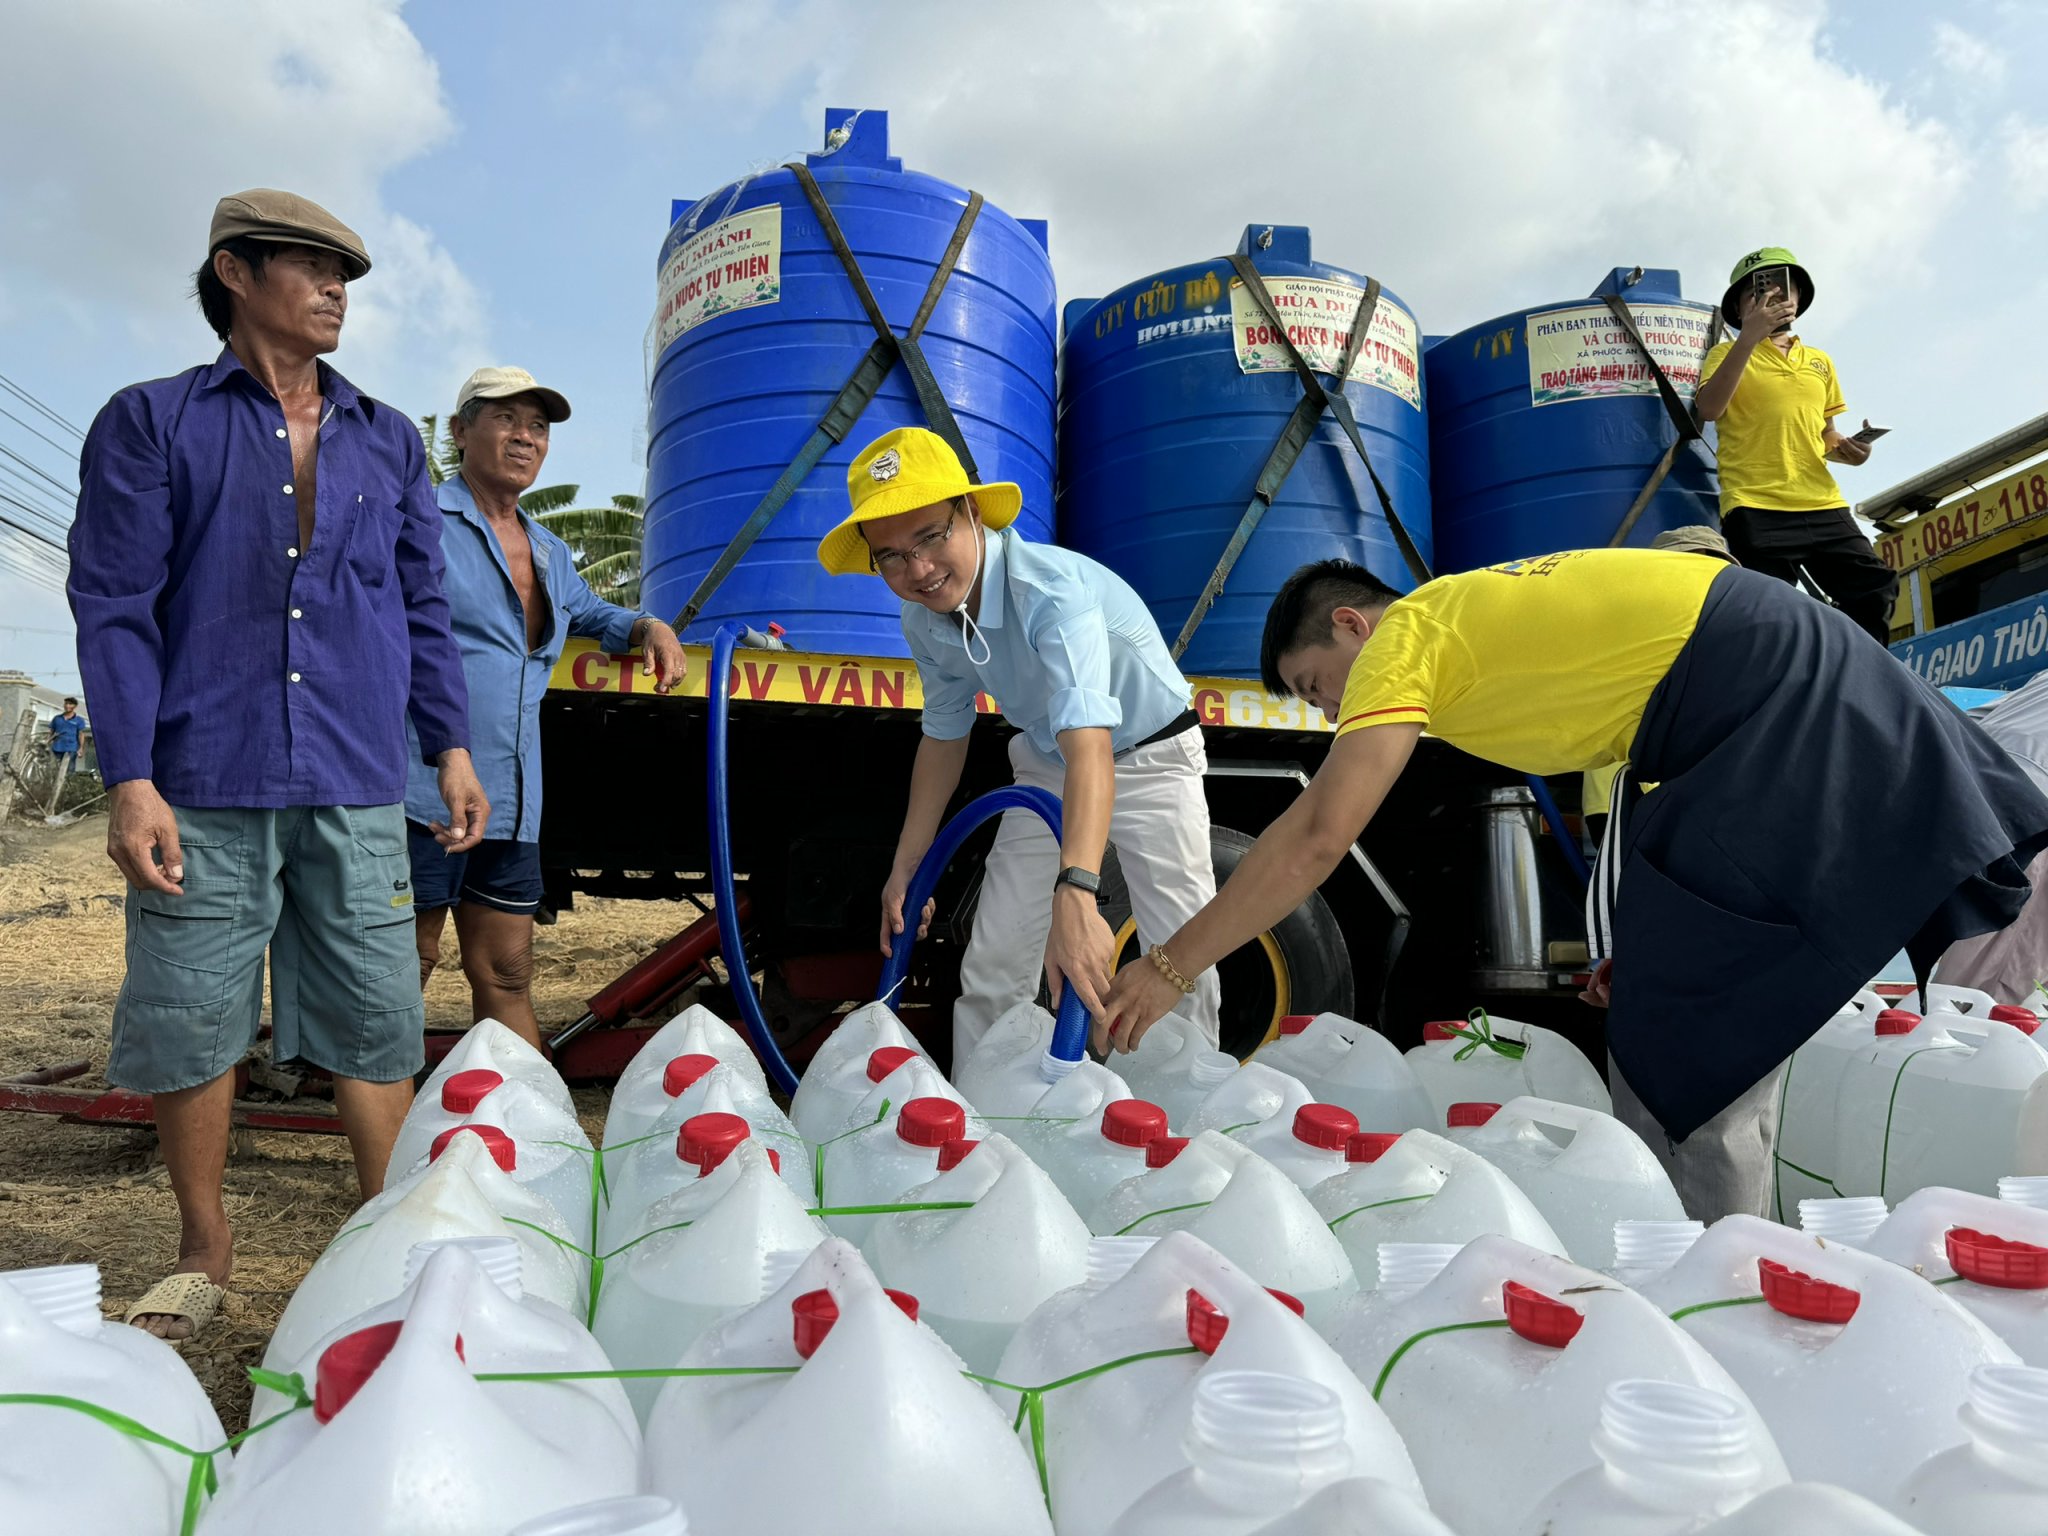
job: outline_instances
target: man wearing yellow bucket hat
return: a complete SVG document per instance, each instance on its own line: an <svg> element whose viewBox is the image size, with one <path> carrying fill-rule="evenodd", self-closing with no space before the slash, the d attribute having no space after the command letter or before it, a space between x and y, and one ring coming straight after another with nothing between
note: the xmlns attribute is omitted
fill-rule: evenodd
<svg viewBox="0 0 2048 1536"><path fill-rule="evenodd" d="M906 925L903 907L908 882L936 834L963 771L979 693L991 695L1018 732L1008 747L1016 781L1061 795L1065 835L1056 842L1039 818L1019 811L1005 815L986 866L953 1019L954 1061L960 1062L1002 1012L1035 996L1041 964L1055 998L1069 984L1097 1014L1113 968L1114 941L1094 899L1107 844L1115 844L1142 944L1159 943L1213 898L1203 741L1185 682L1145 604L1120 576L1074 552L1027 541L1012 527L1023 501L1016 484L973 485L952 449L932 432L908 427L869 443L849 468L850 515L819 544L819 560L833 575L879 574L902 603L902 623L923 687L923 732L892 872L882 894L880 945L886 955ZM1220 994L1214 971L1199 975L1180 1007L1215 1044Z"/></svg>

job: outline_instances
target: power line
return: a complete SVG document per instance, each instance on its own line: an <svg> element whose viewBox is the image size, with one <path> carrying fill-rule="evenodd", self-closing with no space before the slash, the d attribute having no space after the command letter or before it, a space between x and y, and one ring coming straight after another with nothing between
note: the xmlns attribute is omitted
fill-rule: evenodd
<svg viewBox="0 0 2048 1536"><path fill-rule="evenodd" d="M75 500L77 489L65 485L50 475L39 466L8 448L4 445L0 445L0 455L12 460L31 471L46 482L66 499Z"/></svg>
<svg viewBox="0 0 2048 1536"><path fill-rule="evenodd" d="M0 511L0 523L9 527L60 554L68 561L68 551L64 545L44 532L20 522ZM5 493L0 493L0 501L19 508L23 506Z"/></svg>
<svg viewBox="0 0 2048 1536"><path fill-rule="evenodd" d="M68 456L74 455L78 451L71 446L57 441L3 407L0 407L0 416L4 416L45 443Z"/></svg>
<svg viewBox="0 0 2048 1536"><path fill-rule="evenodd" d="M25 499L43 511L60 527L67 527L75 514L75 506L69 508L57 502L49 491L8 464L0 463L0 488L11 482L13 487L11 494Z"/></svg>
<svg viewBox="0 0 2048 1536"><path fill-rule="evenodd" d="M83 441L86 434L35 396L4 375L0 373L0 386L29 405L46 418Z"/></svg>

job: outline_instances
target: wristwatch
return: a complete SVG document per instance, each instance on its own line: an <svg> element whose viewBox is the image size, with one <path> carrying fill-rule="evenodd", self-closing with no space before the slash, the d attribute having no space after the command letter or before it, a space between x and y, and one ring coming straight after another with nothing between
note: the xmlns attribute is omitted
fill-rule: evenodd
<svg viewBox="0 0 2048 1536"><path fill-rule="evenodd" d="M1091 895L1099 895L1101 887L1101 878L1098 873L1078 866L1070 866L1061 869L1054 883L1055 892L1063 885L1070 885Z"/></svg>

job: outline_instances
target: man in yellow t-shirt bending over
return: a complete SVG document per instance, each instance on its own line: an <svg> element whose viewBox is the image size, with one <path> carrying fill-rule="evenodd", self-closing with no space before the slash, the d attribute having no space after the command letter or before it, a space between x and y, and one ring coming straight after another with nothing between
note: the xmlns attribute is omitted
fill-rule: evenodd
<svg viewBox="0 0 2048 1536"><path fill-rule="evenodd" d="M1616 1070L1664 1134L1678 1190L1698 1218L1764 1209L1771 1150L1709 1126L1765 1078L1903 945L1924 969L1955 939L2004 927L2027 897L2026 861L2048 843L2048 803L1990 738L1837 612L1766 576L1684 553L1614 549L1566 552L1440 578L1403 597L1348 561L1327 561L1298 570L1276 597L1266 623L1261 668L1267 689L1314 703L1337 725L1336 741L1308 789L1260 838L1214 901L1115 980L1097 1038L1126 1050L1181 997L1181 985L1297 908L1342 859L1381 804L1424 731L1518 772L1551 775L1627 762L1594 886L1607 899L1594 943L1609 959L1608 1045Z"/></svg>

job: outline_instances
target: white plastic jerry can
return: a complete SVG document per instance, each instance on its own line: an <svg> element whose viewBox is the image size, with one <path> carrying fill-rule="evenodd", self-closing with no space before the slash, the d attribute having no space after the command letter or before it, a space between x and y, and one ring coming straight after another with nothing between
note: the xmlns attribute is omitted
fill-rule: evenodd
<svg viewBox="0 0 2048 1536"><path fill-rule="evenodd" d="M917 1316L919 1301L906 1293L885 1291L850 1244L830 1239L811 1254L772 1296L707 1331L682 1357L683 1368L714 1373L672 1380L662 1391L647 1425L648 1463L653 1489L687 1506L691 1536L955 1536L1051 1536L1031 1458L985 1391L961 1375L961 1362Z"/></svg>
<svg viewBox="0 0 2048 1536"><path fill-rule="evenodd" d="M2048 1371L2027 1366L1980 1366L1970 1374L1960 1418L1965 1442L1938 1453L1910 1473L1892 1502L1896 1512L1918 1530L1933 1536L1983 1536L1987 1533L2032 1533L2048 1529L2048 1457L2042 1449L2048 1441Z"/></svg>
<svg viewBox="0 0 2048 1536"><path fill-rule="evenodd" d="M1489 1017L1480 1022L1442 1021L1425 1025L1423 1042L1406 1053L1406 1058L1428 1096L1437 1124L1454 1104L1470 1102L1502 1103L1526 1095L1612 1114L1612 1100L1602 1075L1577 1047L1557 1032L1505 1018ZM1482 1035L1490 1035L1495 1044L1484 1043Z"/></svg>
<svg viewBox="0 0 2048 1536"><path fill-rule="evenodd" d="M1837 1133L1837 1115L1843 1082L1858 1054L1876 1038L1878 1022L1889 1006L1876 994L1867 990L1860 992L1799 1047L1787 1062L1780 1085L1777 1139L1774 1154L1772 1217L1783 1224L1796 1224L1801 1200L1837 1197L1851 1192L1837 1180L1840 1151Z"/></svg>
<svg viewBox="0 0 2048 1536"><path fill-rule="evenodd" d="M672 1125L706 1107L700 1100L717 1085L730 1098L730 1106L752 1118L759 1112L796 1134L770 1095L753 1077L707 1053L686 1053L660 1065L660 1071L648 1070L630 1082L622 1078L613 1093L601 1143L610 1151L653 1132L665 1122Z"/></svg>
<svg viewBox="0 0 2048 1536"><path fill-rule="evenodd" d="M1093 1149L1102 1112L1109 1104L1130 1100L1134 1096L1118 1074L1090 1060L1077 1063L1057 1081L1046 1086L1021 1114L997 1117L994 1123L1064 1187L1065 1165L1076 1157L1085 1158Z"/></svg>
<svg viewBox="0 0 2048 1536"><path fill-rule="evenodd" d="M203 1389L173 1347L137 1328L103 1320L100 1310L100 1274L96 1264L76 1264L0 1272L0 1395L33 1394L73 1399L117 1413L195 1451L214 1451L227 1437ZM0 1530L73 1536L174 1536L194 1466L188 1458L112 1429L81 1412L49 1405L0 1405Z"/></svg>
<svg viewBox="0 0 2048 1536"><path fill-rule="evenodd" d="M1055 1526L1063 1536L1102 1536L1148 1490L1190 1465L1186 1442L1199 1379L1213 1371L1252 1370L1275 1372L1322 1385L1338 1398L1353 1467L1420 1497L1408 1450L1361 1383L1292 1308L1207 1244L1188 1233L1172 1233L1151 1244L1120 1277L1100 1286L1085 1285L1054 1296L1019 1329L996 1372L999 1381L1023 1388L1076 1379L1039 1399L1047 1484ZM1021 1407L1017 1392L992 1388L1008 1423ZM1020 1421L1024 1444L1033 1438L1031 1423Z"/></svg>
<svg viewBox="0 0 2048 1536"><path fill-rule="evenodd" d="M909 1202L939 1207L877 1217L862 1249L882 1284L920 1297L920 1316L976 1373L993 1373L1015 1329L1051 1295L1084 1282L1089 1230L1051 1181L1008 1137L992 1135L977 1142L957 1141L941 1149L936 1178L905 1193Z"/></svg>
<svg viewBox="0 0 2048 1536"><path fill-rule="evenodd" d="M909 1191L935 1178L942 1153L948 1142L984 1139L987 1126L951 1097L919 1096L890 1109L889 1117L819 1147L819 1209L832 1233L856 1243L864 1239L881 1209L905 1203Z"/></svg>
<svg viewBox="0 0 2048 1536"><path fill-rule="evenodd" d="M592 1329L617 1366L628 1369L670 1368L706 1329L766 1296L778 1255L806 1255L827 1237L827 1230L774 1171L768 1146L743 1138L691 1183L680 1187L645 1210L641 1225L605 1262ZM656 1377L625 1383L634 1410L643 1423L664 1383Z"/></svg>
<svg viewBox="0 0 2048 1536"><path fill-rule="evenodd" d="M1663 1274L1685 1255L1704 1233L1704 1224L1696 1220L1623 1220L1616 1223L1614 1231L1615 1264L1607 1273L1619 1283L1635 1288Z"/></svg>
<svg viewBox="0 0 2048 1536"><path fill-rule="evenodd" d="M1347 1142L1345 1172L1312 1188L1309 1200L1348 1253L1361 1288L1377 1289L1379 1244L1390 1242L1462 1244L1484 1234L1502 1235L1562 1258L1565 1245L1518 1185L1476 1153L1426 1130L1397 1133L1361 1132Z"/></svg>
<svg viewBox="0 0 2048 1536"><path fill-rule="evenodd" d="M2012 1351L1940 1287L1883 1258L1802 1235L1754 1217L1735 1215L1713 1224L1684 1257L1640 1292L1667 1312L1739 1382L1769 1424L1794 1477L1851 1487L1881 1501L1891 1498L1904 1474L1933 1453L1963 1439L1957 1418L1969 1371L1980 1364L2018 1363Z"/></svg>
<svg viewBox="0 0 2048 1536"><path fill-rule="evenodd" d="M693 1004L657 1031L641 1046L620 1076L620 1086L660 1076L667 1063L682 1055L709 1055L726 1064L762 1093L769 1091L765 1073L751 1046L740 1032L700 1004Z"/></svg>
<svg viewBox="0 0 2048 1536"><path fill-rule="evenodd" d="M523 1290L581 1316L586 1305L587 1265L580 1246L552 1206L518 1184L498 1165L497 1154L511 1152L509 1143L495 1152L482 1136L466 1132L454 1137L423 1171L366 1202L347 1220L307 1273L284 1310L264 1356L265 1369L288 1370L339 1325L398 1294L406 1285L411 1253L417 1243L455 1237L506 1237L519 1244Z"/></svg>
<svg viewBox="0 0 2048 1536"><path fill-rule="evenodd" d="M963 1062L954 1063L954 1081L969 1104L985 1116L1001 1118L1028 1116L1039 1099L1078 1064L1049 1061L1056 1018L1032 1001L1015 1005L996 1020Z"/></svg>
<svg viewBox="0 0 2048 1536"><path fill-rule="evenodd" d="M2048 1170L2048 1052L2027 1032L2036 1025L2032 1013L1999 1007L1983 1018L1938 1012L1916 1023L1913 1015L1892 1009L1878 1017L1874 1037L1853 1057L1842 1081L1837 1112L1836 1192L1845 1195L1879 1195L1894 1203L1920 1188L1939 1185L1993 1195L2000 1175Z"/></svg>
<svg viewBox="0 0 2048 1536"><path fill-rule="evenodd" d="M1714 1389L1673 1382L1629 1379L1609 1385L1591 1443L1600 1465L1577 1473L1543 1498L1519 1528L1524 1536L1550 1536L1563 1531L1579 1536L1685 1536L1712 1518L1736 1511L1765 1489L1788 1482L1778 1458L1759 1453L1754 1418L1744 1403Z"/></svg>
<svg viewBox="0 0 2048 1536"><path fill-rule="evenodd" d="M1812 1482L1788 1482L1767 1491L1730 1514L1697 1528L1697 1536L1806 1536L1916 1536L1915 1529L1861 1495L1832 1485Z"/></svg>
<svg viewBox="0 0 2048 1536"><path fill-rule="evenodd" d="M1053 1126L1050 1122L1008 1124L1011 1132L1037 1131L1035 1138L1018 1142L1035 1159L1076 1209L1092 1209L1116 1186L1147 1171L1147 1147L1168 1135L1167 1116L1162 1108L1134 1098L1122 1097L1107 1100L1074 1119Z"/></svg>
<svg viewBox="0 0 2048 1536"><path fill-rule="evenodd" d="M505 1081L525 1083L573 1118L576 1110L571 1092L549 1059L510 1028L495 1019L487 1018L474 1022L434 1068L417 1092L414 1101L439 1102L442 1085L461 1072L486 1069L498 1073Z"/></svg>
<svg viewBox="0 0 2048 1536"><path fill-rule="evenodd" d="M1576 1105L1525 1096L1497 1107L1484 1104L1455 1104L1448 1113L1450 1139L1480 1155L1514 1181L1542 1213L1573 1259L1591 1269L1614 1267L1613 1227L1619 1220L1684 1220L1686 1213L1662 1165L1639 1137L1611 1115Z"/></svg>
<svg viewBox="0 0 2048 1536"><path fill-rule="evenodd" d="M1205 1131L1194 1137L1159 1136L1145 1143L1145 1169L1113 1186L1088 1213L1090 1230L1099 1236L1159 1236L1181 1225L1174 1218L1206 1206L1221 1191L1240 1162L1253 1155L1242 1143L1217 1131Z"/></svg>
<svg viewBox="0 0 2048 1536"><path fill-rule="evenodd" d="M601 1500L544 1515L518 1526L509 1536L688 1536L688 1526L682 1510L673 1500L657 1495L636 1495Z"/></svg>
<svg viewBox="0 0 2048 1536"><path fill-rule="evenodd" d="M1354 1532L1445 1531L1418 1501L1386 1484L1351 1478L1354 1454L1346 1440L1343 1405L1333 1390L1319 1383L1277 1373L1239 1370L1209 1372L1197 1380L1185 1447L1190 1465L1142 1494L1111 1528L1111 1536L1240 1536L1292 1514L1323 1490L1350 1482L1363 1483L1383 1506L1375 1520L1328 1528ZM1297 1532L1303 1527L1290 1521L1285 1529Z"/></svg>
<svg viewBox="0 0 2048 1536"><path fill-rule="evenodd" d="M730 1071L721 1066L678 1098L652 1131L621 1149L607 1149L605 1175L607 1197L600 1208L597 1252L609 1252L638 1231L646 1207L678 1188L691 1184L735 1142L751 1137L772 1153L773 1167L805 1208L816 1204L813 1155L772 1102L741 1097Z"/></svg>
<svg viewBox="0 0 2048 1536"><path fill-rule="evenodd" d="M800 1135L814 1144L842 1131L853 1111L875 1085L867 1070L875 1051L894 1048L924 1056L924 1050L885 1003L871 1003L847 1015L824 1041L803 1072L790 1105L789 1115Z"/></svg>
<svg viewBox="0 0 2048 1536"><path fill-rule="evenodd" d="M1277 1117L1287 1124L1300 1106L1314 1102L1313 1095L1298 1079L1256 1062L1249 1062L1232 1073L1205 1098L1180 1131L1191 1137L1211 1129L1234 1135Z"/></svg>
<svg viewBox="0 0 2048 1536"><path fill-rule="evenodd" d="M198 1526L204 1536L359 1536L365 1532L432 1532L440 1536L492 1536L536 1515L601 1498L640 1491L640 1447L624 1405L553 1382L479 1382L460 1330L476 1287L498 1287L479 1267L439 1254L423 1268L405 1316L348 1334L321 1353L309 1410L294 1414L246 1441Z"/></svg>
<svg viewBox="0 0 2048 1536"><path fill-rule="evenodd" d="M1440 1118L1415 1071L1401 1051L1375 1029L1337 1014L1325 1013L1304 1021L1292 1017L1281 1022L1281 1036L1260 1049L1252 1059L1301 1080L1318 1102L1336 1105L1352 1112L1366 1130L1395 1132L1440 1124Z"/></svg>
<svg viewBox="0 0 2048 1536"><path fill-rule="evenodd" d="M1357 1115L1336 1104L1319 1102L1300 1106L1289 1120L1274 1118L1239 1134L1244 1144L1290 1178L1300 1188L1306 1191L1348 1170L1347 1146L1360 1129Z"/></svg>
<svg viewBox="0 0 2048 1536"><path fill-rule="evenodd" d="M523 1253L510 1238L457 1238L419 1242L410 1253L405 1287L393 1297L337 1325L295 1360L284 1362L279 1369L298 1376L311 1389L322 1357L347 1336L408 1318L418 1303L429 1269L461 1272L456 1323L463 1345L463 1360L471 1372L607 1372L615 1365L582 1322L555 1304L525 1292L522 1283ZM546 1415L549 1394L567 1392L586 1400L611 1418L620 1433L637 1448L640 1432L620 1381L594 1378L545 1384L508 1384L497 1400L504 1412ZM291 1401L267 1385L256 1387L248 1420L259 1424L292 1407ZM259 1458L269 1452L256 1448L257 1436L248 1455Z"/></svg>
<svg viewBox="0 0 2048 1536"><path fill-rule="evenodd" d="M1199 1238L1270 1290L1291 1297L1312 1327L1322 1331L1342 1302L1358 1290L1353 1268L1345 1249L1305 1195L1283 1172L1250 1152L1230 1167L1229 1176L1208 1203L1166 1213L1138 1230L1157 1236L1178 1229Z"/></svg>
<svg viewBox="0 0 2048 1536"><path fill-rule="evenodd" d="M1192 1021L1177 1013L1168 1013L1147 1030L1135 1051L1113 1053L1107 1062L1137 1097L1163 1103L1163 1095L1184 1084L1197 1057L1217 1053L1215 1044ZM1237 1060L1229 1057L1233 1071Z"/></svg>
<svg viewBox="0 0 2048 1536"><path fill-rule="evenodd" d="M1346 1305L1330 1335L1344 1360L1370 1388L1412 1451L1431 1506L1456 1531L1517 1531L1529 1520L1540 1499L1567 1477L1600 1465L1592 1444L1608 1389L1617 1381L1638 1379L1713 1389L1736 1402L1770 1477L1782 1480L1785 1470L1768 1430L1729 1374L1652 1303L1596 1273L1500 1236L1481 1236L1450 1256L1388 1247L1379 1294ZM1425 1265L1408 1285L1393 1260L1414 1255L1442 1266L1431 1279ZM1483 1426L1483 1453L1473 1443L1474 1426Z"/></svg>
<svg viewBox="0 0 2048 1536"><path fill-rule="evenodd" d="M2029 1366L2048 1369L2048 1211L1955 1190L1928 1187L1910 1196L1860 1245L1873 1254L1906 1267L1943 1287L1945 1295L1990 1328Z"/></svg>
<svg viewBox="0 0 2048 1536"><path fill-rule="evenodd" d="M470 1069L444 1080L436 1098L417 1097L398 1133L389 1166L396 1174L416 1173L436 1148L465 1127L492 1127L511 1139L518 1153L511 1176L553 1206L586 1246L593 1230L595 1155L588 1137L573 1113L565 1113L550 1096L523 1079L507 1079L493 1069Z"/></svg>
<svg viewBox="0 0 2048 1536"><path fill-rule="evenodd" d="M1205 1049L1192 1054L1183 1071L1170 1075L1162 1073L1156 1080L1159 1085L1157 1097L1140 1092L1137 1096L1159 1104L1168 1113L1169 1125L1181 1134L1192 1136L1198 1133L1190 1128L1209 1097L1233 1077L1240 1065L1236 1058L1223 1051Z"/></svg>
<svg viewBox="0 0 2048 1536"><path fill-rule="evenodd" d="M1455 1536L1450 1527L1430 1512L1417 1496L1398 1486L1375 1478L1355 1477L1327 1485L1287 1514L1250 1532L1249 1536L1375 1536Z"/></svg>
<svg viewBox="0 0 2048 1536"><path fill-rule="evenodd" d="M883 1048L870 1055L862 1075L869 1080L867 1092L860 1097L835 1130L823 1138L805 1138L815 1147L827 1147L854 1133L882 1123L913 1098L941 1098L957 1104L973 1119L978 1119L967 1101L924 1055L905 1055L901 1049Z"/></svg>

